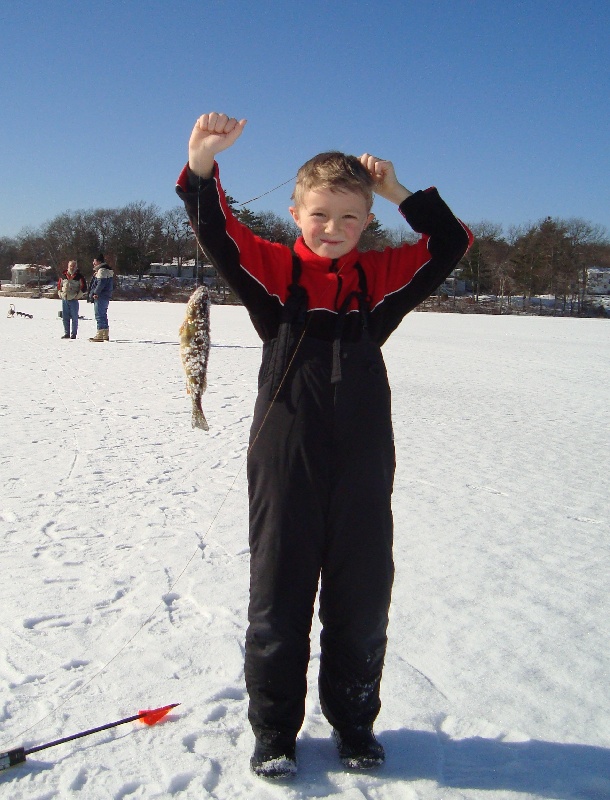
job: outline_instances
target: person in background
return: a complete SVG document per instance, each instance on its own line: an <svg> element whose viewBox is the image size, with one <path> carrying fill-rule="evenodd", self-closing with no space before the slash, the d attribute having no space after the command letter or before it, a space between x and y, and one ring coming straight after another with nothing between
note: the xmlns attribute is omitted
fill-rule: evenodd
<svg viewBox="0 0 610 800"><path fill-rule="evenodd" d="M89 341L98 342L109 341L108 305L111 299L114 285L114 272L105 261L104 254L100 253L93 261L93 277L89 289L88 301L94 303L94 309L97 326L97 332L95 336L90 338Z"/></svg>
<svg viewBox="0 0 610 800"><path fill-rule="evenodd" d="M62 276L58 281L58 294L62 301L62 316L64 328L64 335L60 338L65 339L77 339L79 308L79 300L87 297L87 286L85 278L78 269L77 260L70 260L67 267Z"/></svg>

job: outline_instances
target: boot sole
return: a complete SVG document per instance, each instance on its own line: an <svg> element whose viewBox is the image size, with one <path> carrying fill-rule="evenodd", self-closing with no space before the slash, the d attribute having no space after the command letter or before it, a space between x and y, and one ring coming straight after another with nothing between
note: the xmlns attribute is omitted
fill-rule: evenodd
<svg viewBox="0 0 610 800"><path fill-rule="evenodd" d="M342 765L347 769L354 771L362 771L376 769L382 766L385 762L385 758L355 757L346 757L344 758L340 758Z"/></svg>
<svg viewBox="0 0 610 800"><path fill-rule="evenodd" d="M258 777L277 781L294 779L297 772L297 762L287 758L276 758L260 764L254 764L250 761L250 770Z"/></svg>

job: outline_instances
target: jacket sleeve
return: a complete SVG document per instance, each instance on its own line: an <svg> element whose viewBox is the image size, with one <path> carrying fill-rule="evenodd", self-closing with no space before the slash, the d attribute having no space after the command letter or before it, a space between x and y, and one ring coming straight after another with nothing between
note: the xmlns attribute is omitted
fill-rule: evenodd
<svg viewBox="0 0 610 800"><path fill-rule="evenodd" d="M207 180L197 178L185 167L178 180L176 190L178 195L184 202L189 219L202 248L212 264L247 308L255 325L260 332L257 322L278 315L281 305L285 302L292 273L292 258L290 250L285 246L262 239L235 218L228 204L219 179L218 168L216 164L213 177Z"/></svg>
<svg viewBox="0 0 610 800"><path fill-rule="evenodd" d="M399 209L405 219L421 237L417 243L389 249L381 253L366 253L371 260L372 300L373 313L383 319L382 327L386 328L382 341L397 326L405 315L433 293L455 268L472 243L473 235L464 223L454 216L435 188L419 191L404 200Z"/></svg>

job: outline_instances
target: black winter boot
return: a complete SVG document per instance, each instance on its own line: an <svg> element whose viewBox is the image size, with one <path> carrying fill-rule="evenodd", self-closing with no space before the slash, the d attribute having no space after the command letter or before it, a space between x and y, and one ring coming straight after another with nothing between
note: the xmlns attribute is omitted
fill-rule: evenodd
<svg viewBox="0 0 610 800"><path fill-rule="evenodd" d="M296 744L294 740L289 741L285 739L269 738L267 742L257 737L254 751L250 761L251 770L259 777L278 779L292 778L297 772L296 753Z"/></svg>
<svg viewBox="0 0 610 800"><path fill-rule="evenodd" d="M385 753L383 747L376 738L371 727L360 726L340 731L333 729L333 733L338 749L340 759L344 766L350 769L359 770L369 769L382 765L385 760Z"/></svg>

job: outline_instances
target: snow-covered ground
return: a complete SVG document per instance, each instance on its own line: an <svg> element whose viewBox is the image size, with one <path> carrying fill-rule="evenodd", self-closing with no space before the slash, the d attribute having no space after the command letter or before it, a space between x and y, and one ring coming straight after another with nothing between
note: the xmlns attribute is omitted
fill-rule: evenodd
<svg viewBox="0 0 610 800"><path fill-rule="evenodd" d="M318 624L314 625L307 717L299 740L299 777L287 786L260 781L247 770L253 740L247 721L242 661L248 585L247 515L245 457L260 354L259 342L242 307L213 307L209 388L203 403L211 432L193 431L177 344L183 305L119 302L110 304L111 343L92 344L92 307L81 303L81 338L63 342L58 301L16 299L16 310L33 313L34 319L0 317L0 556L0 751L43 743L165 704L182 704L154 728L136 722L31 755L26 763L0 773L0 795L11 800L68 798L257 800L341 797L345 800L455 800L459 798L610 798L610 492L610 326L606 320L411 314L384 348L393 394L398 465L394 498L396 575L389 644L377 730L389 758L379 772L353 775L342 770L317 700Z"/></svg>

